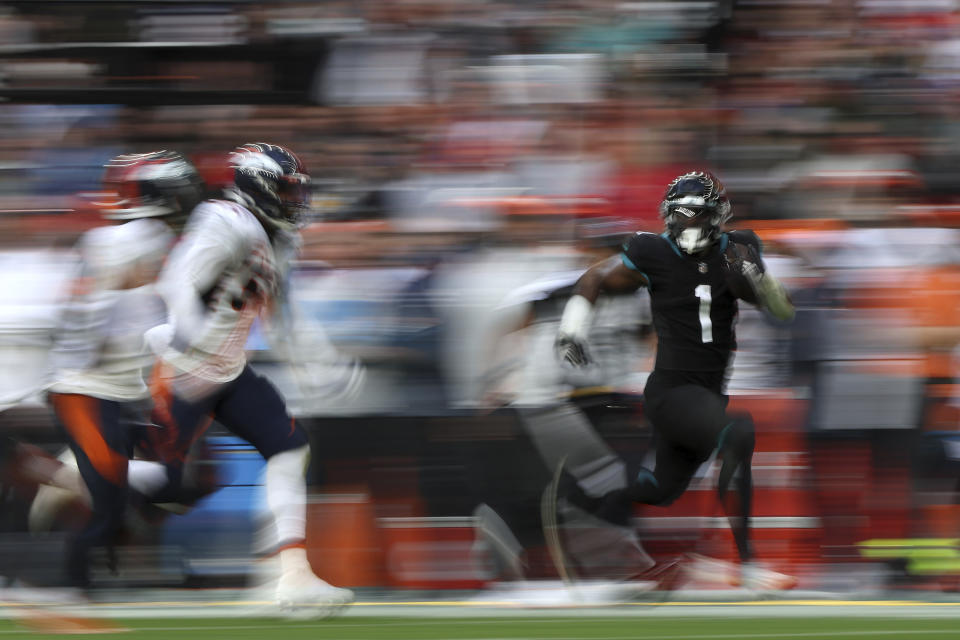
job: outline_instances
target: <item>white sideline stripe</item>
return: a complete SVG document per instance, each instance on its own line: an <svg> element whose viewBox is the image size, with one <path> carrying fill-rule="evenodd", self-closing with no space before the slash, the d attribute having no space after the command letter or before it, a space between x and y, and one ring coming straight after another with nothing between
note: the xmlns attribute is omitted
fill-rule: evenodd
<svg viewBox="0 0 960 640"><path fill-rule="evenodd" d="M378 524L381 528L472 528L475 524L475 519L469 516L465 517L455 516L447 516L445 517L385 517L376 519Z"/></svg>
<svg viewBox="0 0 960 640"><path fill-rule="evenodd" d="M724 517L678 516L673 517L643 517L635 520L635 525L642 529L652 530L667 529L692 529L697 528L720 529L729 529L729 521ZM475 523L473 517L386 517L376 519L380 528L472 528ZM820 527L820 518L808 516L753 516L750 521L753 529L814 529Z"/></svg>
<svg viewBox="0 0 960 640"><path fill-rule="evenodd" d="M649 517L636 519L634 524L642 530L679 529L729 529L729 521L724 517L677 516L675 517ZM750 519L751 529L814 529L820 527L820 521L818 517L802 516L755 516Z"/></svg>
<svg viewBox="0 0 960 640"><path fill-rule="evenodd" d="M818 607L917 608L930 607L946 609L960 608L960 601L872 600L777 599L757 600L684 600L656 602L640 601L588 606L564 604L555 608L559 610L574 610L586 608L608 608L613 607L622 611L633 606L647 607L654 603L658 607L721 607L726 608L761 607L792 607L801 608ZM189 617L189 611L220 608L270 607L274 602L266 600L231 600L202 602L180 601L103 602L79 606L91 609L101 615L104 611L130 609L157 609L158 615L169 615L169 609L180 609L184 611L183 617ZM351 604L350 608L370 607L375 608L446 608L485 609L493 607L505 607L513 610L518 605L515 600L486 600L393 601L358 601ZM19 609L34 610L60 606L73 611L77 606L49 601L0 601L0 612L15 611ZM472 616L473 612L465 614L466 618ZM226 612L227 617L233 613Z"/></svg>
<svg viewBox="0 0 960 640"><path fill-rule="evenodd" d="M815 607L920 608L931 607L948 609L960 607L960 601L882 600L835 600L816 598L766 598L749 600L689 600L659 601L655 603L657 607L711 607L738 608L758 606L762 607L777 606L802 608ZM161 615L167 615L163 610L178 609L187 610L196 609L268 607L274 604L271 600L230 600L201 602L181 601L103 602L86 605L74 605L45 601L14 601L0 602L0 610L14 611L20 609L42 610L48 607L63 607L68 610L79 610L85 608L101 612L111 609L157 609ZM435 607L440 608L463 608L514 607L518 604L510 600L491 599L487 600L355 601L348 609L362 607L411 609ZM557 609L564 610L589 608L618 609L622 610L635 606L650 606L652 602L641 600L583 607L564 604ZM466 617L474 615L467 612Z"/></svg>
<svg viewBox="0 0 960 640"><path fill-rule="evenodd" d="M644 640L717 640L751 638L801 638L812 637L827 638L902 635L912 636L949 633L950 629L903 630L867 630L773 633L744 633L642 636ZM263 625L184 626L142 627L132 628L131 632L204 631L223 631L289 628L339 628L358 627L362 625L332 624L319 620L309 624L292 624L273 621ZM494 635L463 638L458 640L590 640L589 636L582 635L577 636L529 635L503 636ZM638 635L620 636L601 636L593 636L598 640L636 640ZM411 622L405 626L433 624L453 624L450 620ZM22 629L0 630L0 635L25 634L23 628ZM506 620L490 620L489 623L501 623ZM375 638L356 640L380 640ZM399 626L396 622L390 626Z"/></svg>

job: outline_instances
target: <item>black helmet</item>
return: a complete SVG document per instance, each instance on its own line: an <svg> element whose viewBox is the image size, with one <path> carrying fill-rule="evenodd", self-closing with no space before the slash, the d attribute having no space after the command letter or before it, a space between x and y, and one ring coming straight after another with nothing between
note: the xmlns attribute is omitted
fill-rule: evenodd
<svg viewBox="0 0 960 640"><path fill-rule="evenodd" d="M231 154L230 162L234 172L234 186L242 201L265 225L276 228L291 230L298 227L309 205L310 179L298 157L292 152L282 146L264 143L251 143L240 146Z"/></svg>
<svg viewBox="0 0 960 640"><path fill-rule="evenodd" d="M683 174L674 179L668 186L660 207L660 213L665 222L668 234L681 250L689 254L698 253L711 246L720 238L722 225L731 218L731 207L723 185L711 172L697 171Z"/></svg>

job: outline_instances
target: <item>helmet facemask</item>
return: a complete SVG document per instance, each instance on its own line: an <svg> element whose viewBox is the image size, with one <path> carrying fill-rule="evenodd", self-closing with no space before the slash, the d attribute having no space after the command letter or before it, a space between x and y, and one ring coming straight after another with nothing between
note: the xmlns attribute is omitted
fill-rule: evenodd
<svg viewBox="0 0 960 640"><path fill-rule="evenodd" d="M719 215L706 209L678 205L670 208L666 218L668 232L679 248L687 254L697 254L712 246L720 237L722 220Z"/></svg>
<svg viewBox="0 0 960 640"><path fill-rule="evenodd" d="M310 206L310 193L311 189L309 176L303 173L296 173L282 176L279 182L278 193L280 204L280 218L288 225L295 228L300 226Z"/></svg>

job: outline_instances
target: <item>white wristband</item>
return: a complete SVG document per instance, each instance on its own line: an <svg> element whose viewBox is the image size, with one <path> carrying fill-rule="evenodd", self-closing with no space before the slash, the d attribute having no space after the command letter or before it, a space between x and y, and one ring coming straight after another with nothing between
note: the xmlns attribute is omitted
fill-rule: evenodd
<svg viewBox="0 0 960 640"><path fill-rule="evenodd" d="M593 306L591 302L581 295L575 295L570 298L565 307L560 322L559 333L580 339L585 339L591 323Z"/></svg>

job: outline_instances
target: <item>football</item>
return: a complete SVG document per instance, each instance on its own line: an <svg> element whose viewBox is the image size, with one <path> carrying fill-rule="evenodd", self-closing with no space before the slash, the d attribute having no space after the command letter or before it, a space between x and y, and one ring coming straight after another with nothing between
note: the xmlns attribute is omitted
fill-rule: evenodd
<svg viewBox="0 0 960 640"><path fill-rule="evenodd" d="M732 242L727 245L724 255L724 274L727 285L734 296L751 304L757 304L758 300L755 291L744 273L742 268L744 260L748 261L751 254L749 247Z"/></svg>

